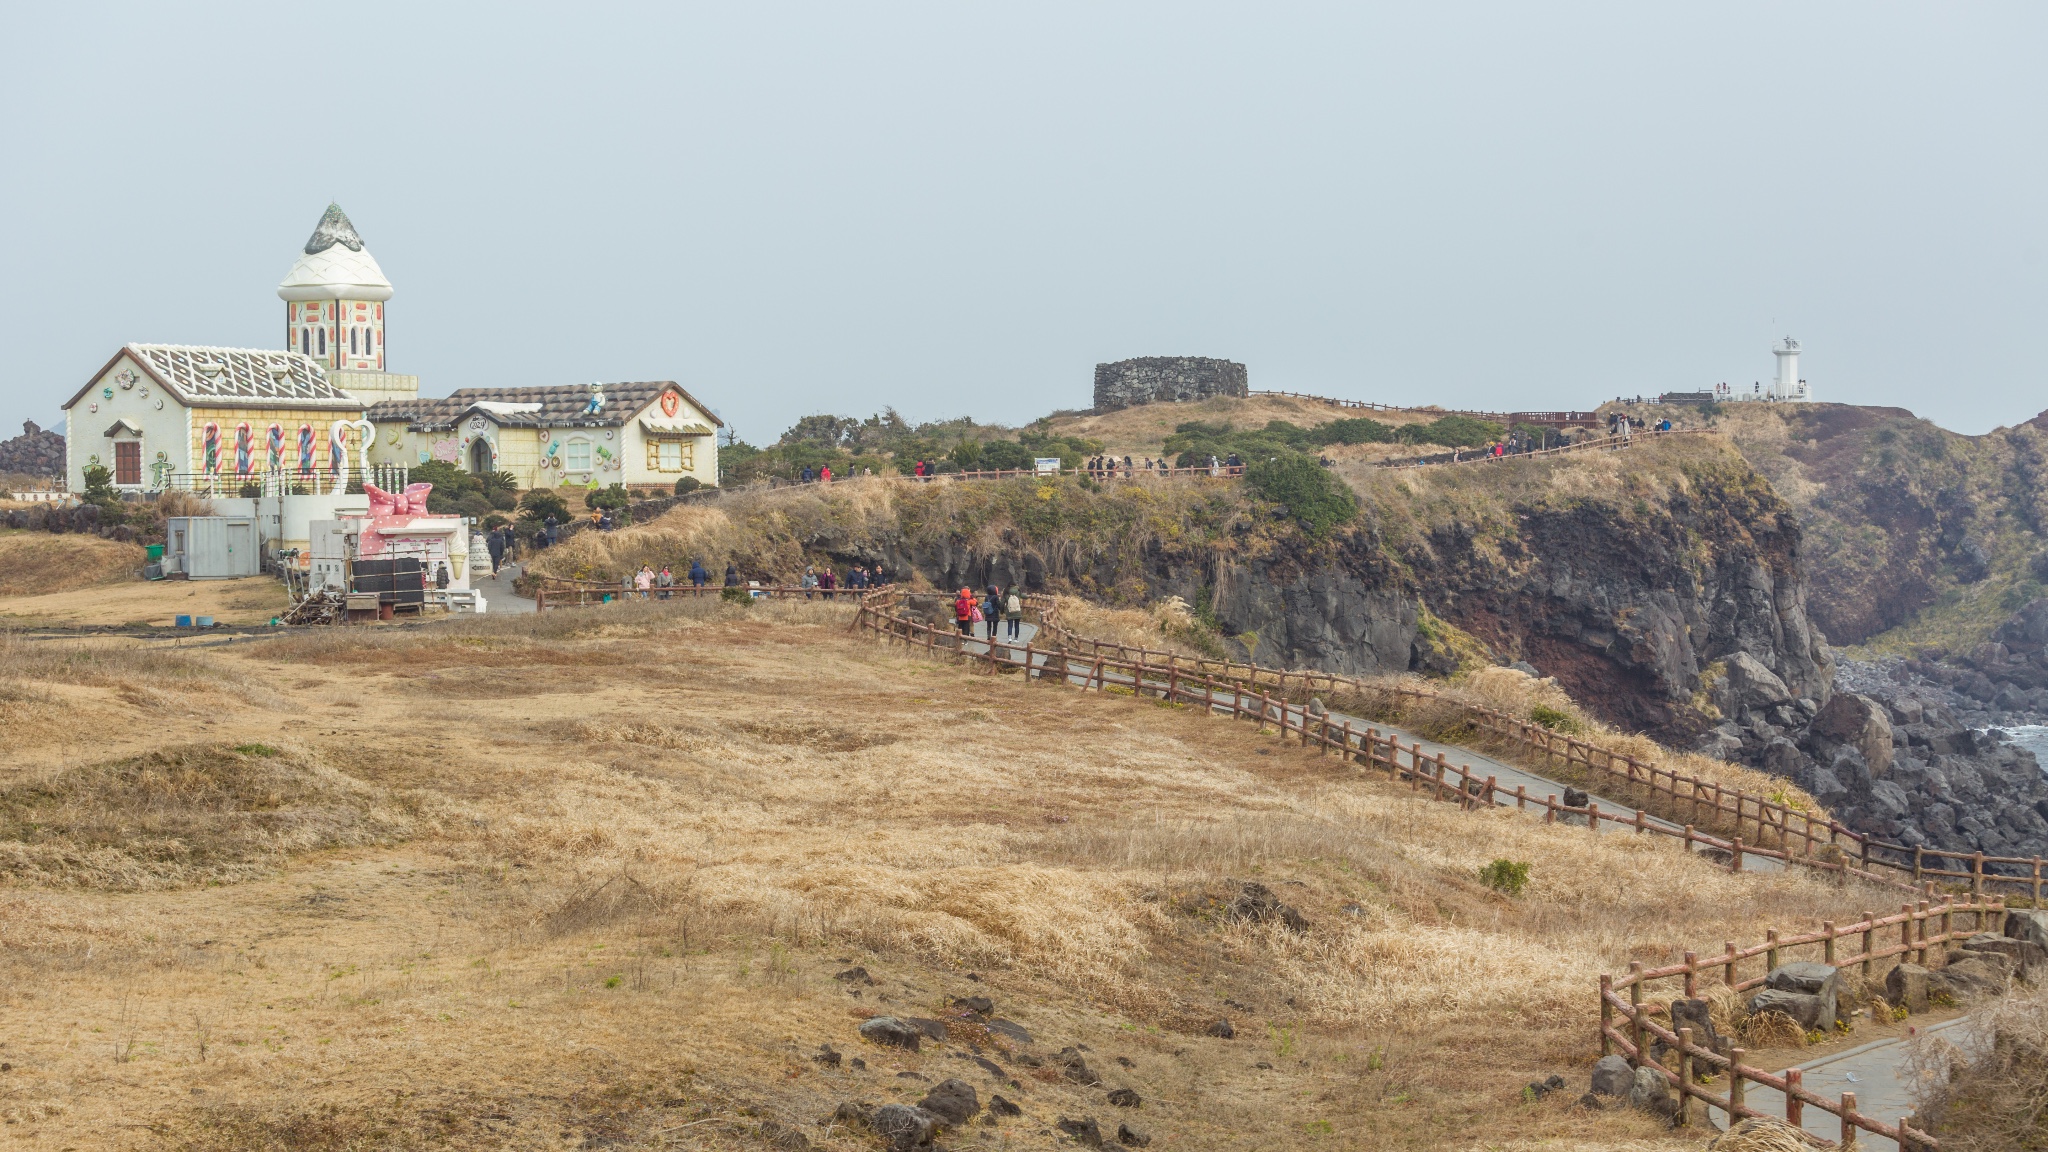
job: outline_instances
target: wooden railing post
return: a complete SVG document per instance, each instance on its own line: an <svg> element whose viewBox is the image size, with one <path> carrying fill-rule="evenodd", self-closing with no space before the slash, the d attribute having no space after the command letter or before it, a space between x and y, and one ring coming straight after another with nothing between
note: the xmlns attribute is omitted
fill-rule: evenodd
<svg viewBox="0 0 2048 1152"><path fill-rule="evenodd" d="M1766 972L1775 971L1780 965L1780 959L1778 943L1779 933L1777 929L1771 928L1766 930L1767 949L1766 954Z"/></svg>
<svg viewBox="0 0 2048 1152"><path fill-rule="evenodd" d="M1836 967L1836 937L1837 933L1835 923L1831 920L1823 921L1824 943L1824 955L1823 962L1830 967Z"/></svg>
<svg viewBox="0 0 2048 1152"><path fill-rule="evenodd" d="M1694 1090L1693 1079L1692 1030L1689 1026L1677 1029L1678 1043L1678 1090L1677 1112L1673 1126L1680 1128L1689 1127L1691 1122L1692 1099Z"/></svg>
<svg viewBox="0 0 2048 1152"><path fill-rule="evenodd" d="M1734 941L1726 941L1724 948L1724 982L1732 991L1735 987L1737 980L1738 948Z"/></svg>
<svg viewBox="0 0 2048 1152"><path fill-rule="evenodd" d="M1750 1054L1739 1048L1729 1048L1728 1053L1728 1126L1732 1128L1742 1122L1743 1097L1742 1086L1742 1058Z"/></svg>
<svg viewBox="0 0 2048 1152"><path fill-rule="evenodd" d="M1838 1146L1844 1152L1857 1146L1858 1129L1854 1119L1857 1098L1854 1092L1845 1092L1840 1095L1841 1122Z"/></svg>
<svg viewBox="0 0 2048 1152"><path fill-rule="evenodd" d="M1648 1061L1643 1020L1643 963L1633 960L1630 964L1630 1013L1631 1041L1634 1047L1634 1064L1640 1068Z"/></svg>
<svg viewBox="0 0 2048 1152"><path fill-rule="evenodd" d="M1743 872L1743 844L1741 838L1737 836L1731 840L1731 872L1738 873Z"/></svg>
<svg viewBox="0 0 2048 1152"><path fill-rule="evenodd" d="M1612 1034L1613 1008L1611 1001L1612 974L1602 973L1599 978L1600 996L1600 1035L1601 1055L1605 1057L1613 1054Z"/></svg>
<svg viewBox="0 0 2048 1152"><path fill-rule="evenodd" d="M1684 994L1686 999L1696 999L1698 994L1697 984L1698 964L1697 954L1689 950L1682 953L1685 967L1684 982Z"/></svg>
<svg viewBox="0 0 2048 1152"><path fill-rule="evenodd" d="M1803 1127L1803 1112L1804 1102L1797 1093L1802 1089L1803 1071L1798 1068L1789 1068L1784 1071L1784 1078L1786 1082L1785 1101L1785 1117L1788 1123L1797 1128Z"/></svg>
<svg viewBox="0 0 2048 1152"><path fill-rule="evenodd" d="M1984 869L1984 854L1981 850L1973 853L1972 862L1971 890L1972 896L1980 896L1983 891Z"/></svg>
<svg viewBox="0 0 2048 1152"><path fill-rule="evenodd" d="M1862 946L1861 977L1866 986L1873 979L1875 914L1869 911L1862 911L1861 916L1863 925L1862 936Z"/></svg>

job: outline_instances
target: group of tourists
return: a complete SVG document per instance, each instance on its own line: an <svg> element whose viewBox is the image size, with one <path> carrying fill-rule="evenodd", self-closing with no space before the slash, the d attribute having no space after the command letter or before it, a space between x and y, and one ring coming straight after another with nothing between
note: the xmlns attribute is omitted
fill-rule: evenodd
<svg viewBox="0 0 2048 1152"><path fill-rule="evenodd" d="M832 599L838 591L864 591L882 583L876 571L860 565L848 567L843 576L835 573L830 566L807 566L799 580L798 586L803 590L806 601L815 595L820 594L826 599Z"/></svg>
<svg viewBox="0 0 2048 1152"><path fill-rule="evenodd" d="M1016 640L1020 634L1023 607L1021 594L1014 584L1005 591L992 584L979 596L969 587L963 586L955 600L954 611L958 631L962 637L973 638L979 625L986 624L985 638L992 644L996 641L998 621L1007 622L1007 639Z"/></svg>

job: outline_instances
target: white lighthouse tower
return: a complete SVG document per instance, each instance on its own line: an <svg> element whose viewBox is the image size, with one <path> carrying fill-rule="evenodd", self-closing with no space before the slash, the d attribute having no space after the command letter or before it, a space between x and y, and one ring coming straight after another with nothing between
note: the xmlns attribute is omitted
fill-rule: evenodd
<svg viewBox="0 0 2048 1152"><path fill-rule="evenodd" d="M1800 344L1793 337L1787 336L1771 347L1777 362L1777 372L1769 395L1772 400L1804 402L1811 400L1807 382L1799 377L1798 362L1801 349Z"/></svg>

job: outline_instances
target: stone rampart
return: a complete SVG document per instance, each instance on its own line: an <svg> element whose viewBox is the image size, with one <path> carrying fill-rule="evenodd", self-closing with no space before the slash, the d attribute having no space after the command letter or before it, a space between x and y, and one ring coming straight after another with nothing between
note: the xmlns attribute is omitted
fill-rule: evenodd
<svg viewBox="0 0 2048 1152"><path fill-rule="evenodd" d="M1245 364L1225 360L1200 357L1143 357L1096 365L1094 380L1094 407L1097 412L1108 412L1149 403L1196 400L1214 396L1248 396L1248 376Z"/></svg>

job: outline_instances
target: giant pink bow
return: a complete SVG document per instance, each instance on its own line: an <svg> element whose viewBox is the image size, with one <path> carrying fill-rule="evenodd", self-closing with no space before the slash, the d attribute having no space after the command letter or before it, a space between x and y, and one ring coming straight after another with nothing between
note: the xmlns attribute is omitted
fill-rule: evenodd
<svg viewBox="0 0 2048 1152"><path fill-rule="evenodd" d="M392 493L366 482L363 487L369 499L371 517L378 518L391 516L428 515L427 496L433 487L432 483L417 483L408 485L402 493Z"/></svg>

